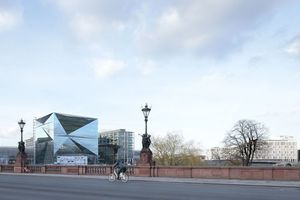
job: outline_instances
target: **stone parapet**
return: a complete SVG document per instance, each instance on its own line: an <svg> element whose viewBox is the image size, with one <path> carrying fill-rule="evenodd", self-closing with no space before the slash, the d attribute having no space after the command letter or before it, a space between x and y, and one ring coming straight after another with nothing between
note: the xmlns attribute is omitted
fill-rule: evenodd
<svg viewBox="0 0 300 200"><path fill-rule="evenodd" d="M252 180L287 180L300 181L300 168L292 167L191 167L169 166L158 166L147 164L140 164L136 166L128 166L127 172L130 176L145 177L163 177L186 178L220 179L229 179ZM112 171L112 166L93 165L77 166L44 165L46 166L36 165L25 166L30 170L29 173L59 174L82 175L109 175ZM22 166L14 165L16 166L8 165L0 165L0 172L9 172L22 173Z"/></svg>

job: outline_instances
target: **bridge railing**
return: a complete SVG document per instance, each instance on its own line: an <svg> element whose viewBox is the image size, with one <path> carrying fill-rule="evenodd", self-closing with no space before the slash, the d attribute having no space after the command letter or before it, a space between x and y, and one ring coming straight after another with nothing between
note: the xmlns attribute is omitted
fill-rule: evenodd
<svg viewBox="0 0 300 200"><path fill-rule="evenodd" d="M50 174L58 174L62 173L62 166L58 165L46 165L45 168L45 173Z"/></svg>
<svg viewBox="0 0 300 200"><path fill-rule="evenodd" d="M135 175L135 167L133 166L129 166L128 165L127 170L128 175L133 176Z"/></svg>
<svg viewBox="0 0 300 200"><path fill-rule="evenodd" d="M107 175L111 173L112 171L111 166L103 166L97 165L94 165L90 166L84 166L86 176L87 175Z"/></svg>
<svg viewBox="0 0 300 200"><path fill-rule="evenodd" d="M2 172L13 173L14 171L14 165L0 165L0 172Z"/></svg>
<svg viewBox="0 0 300 200"><path fill-rule="evenodd" d="M168 166L147 166L139 165L137 166L128 166L127 175L134 176L163 177L190 178L197 178L220 179L242 179L265 180L300 180L300 167L198 167ZM95 165L73 166L51 165L30 165L25 167L29 169L23 172L32 173L59 174L88 175L93 175L97 176L106 175L112 173L112 165ZM0 172L4 172L9 173L16 172L13 165L0 165Z"/></svg>
<svg viewBox="0 0 300 200"><path fill-rule="evenodd" d="M30 173L43 173L43 170L44 166L35 165L34 165L27 166L28 169Z"/></svg>

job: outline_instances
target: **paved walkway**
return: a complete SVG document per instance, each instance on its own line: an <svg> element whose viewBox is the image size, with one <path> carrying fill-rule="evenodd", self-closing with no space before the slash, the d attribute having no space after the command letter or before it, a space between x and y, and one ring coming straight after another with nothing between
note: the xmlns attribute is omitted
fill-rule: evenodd
<svg viewBox="0 0 300 200"><path fill-rule="evenodd" d="M300 188L300 181L286 181L264 180L247 180L225 179L209 179L187 178L182 178L160 177L140 177L130 176L129 180L138 181L146 181L167 182L172 182L198 184L216 184L229 185L227 184L234 185L238 185L259 186L282 187L295 187ZM74 175L52 174L39 174L13 173L0 173L0 176L6 174L10 175L29 176L45 176L75 178L81 178L81 177L97 179L106 179L109 177L105 176L99 176L93 175L95 176L81 175Z"/></svg>

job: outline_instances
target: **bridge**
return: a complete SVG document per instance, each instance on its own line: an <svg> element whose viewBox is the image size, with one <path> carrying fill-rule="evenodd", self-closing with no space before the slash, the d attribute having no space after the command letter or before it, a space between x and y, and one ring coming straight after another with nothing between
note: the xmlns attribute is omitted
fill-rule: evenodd
<svg viewBox="0 0 300 200"><path fill-rule="evenodd" d="M222 180L213 180L206 182L200 179L189 179L132 177L127 183L117 182L109 182L106 176L89 176L67 175L28 174L14 174L0 173L0 200L17 200L21 199L40 200L40 199L47 200L59 199L70 200L80 200L84 199L91 200L98 199L108 200L123 199L138 200L142 199L151 200L159 200L204 199L206 200L211 199L234 200L244 199L242 200L251 200L255 199L268 200L298 199L300 195L300 183L296 181L292 182L274 181L272 186L270 181L266 182L258 181L250 181Z"/></svg>
<svg viewBox="0 0 300 200"><path fill-rule="evenodd" d="M139 166L129 166L127 172L130 176L145 177L163 177L186 178L228 179L257 180L284 180L300 181L300 167L239 167L241 166L233 167L193 167L171 166L153 166L141 165ZM108 165L104 166L100 165L66 166L60 165L29 165L25 167L30 173L41 174L58 174L81 175L107 175L112 173L112 166ZM9 173L16 172L16 167L13 165L0 165L0 173L3 172Z"/></svg>

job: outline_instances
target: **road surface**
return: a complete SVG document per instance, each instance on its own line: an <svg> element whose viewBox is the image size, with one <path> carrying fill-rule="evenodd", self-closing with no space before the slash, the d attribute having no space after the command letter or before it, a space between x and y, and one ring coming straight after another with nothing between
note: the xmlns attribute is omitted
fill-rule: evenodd
<svg viewBox="0 0 300 200"><path fill-rule="evenodd" d="M153 181L131 180L127 183L117 182L112 183L105 179L81 177L66 177L21 175L6 175L0 174L0 200L7 200L81 200L114 200L118 199L127 200L174 200L188 199L203 200L296 200L300 199L300 187L280 187L258 186L226 185L214 184L184 183L160 182Z"/></svg>

